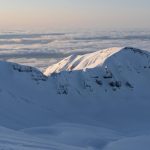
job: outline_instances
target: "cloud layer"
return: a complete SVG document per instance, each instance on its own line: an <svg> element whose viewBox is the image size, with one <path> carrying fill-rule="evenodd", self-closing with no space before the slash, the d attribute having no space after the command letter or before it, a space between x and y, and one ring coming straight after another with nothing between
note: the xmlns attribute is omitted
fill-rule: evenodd
<svg viewBox="0 0 150 150"><path fill-rule="evenodd" d="M83 54L89 52L95 51L106 48L113 47L118 47L131 46L143 49L150 50L150 31L126 31L122 32L118 31L99 31L87 32L83 31L78 32L50 33L38 33L24 32L18 31L16 32L4 32L0 34L0 60L11 61L28 65L31 65L37 67L42 70L51 64L56 62L59 60L72 54Z"/></svg>

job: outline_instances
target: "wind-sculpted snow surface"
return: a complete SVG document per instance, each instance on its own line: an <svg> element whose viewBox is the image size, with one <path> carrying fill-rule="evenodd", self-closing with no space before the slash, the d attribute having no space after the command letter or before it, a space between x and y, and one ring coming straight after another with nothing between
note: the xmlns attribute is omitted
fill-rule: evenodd
<svg viewBox="0 0 150 150"><path fill-rule="evenodd" d="M64 59L56 64L51 66L43 73L32 67L19 65L19 64L4 62L0 62L0 125L15 130L12 139L18 137L21 141L16 143L18 147L13 147L12 141L8 138L3 145L3 136L0 137L0 148L5 150L10 149L27 149L25 142L32 143L29 139L36 139L37 145L36 149L66 149L105 149L118 148L118 146L124 146L123 143L129 143L134 141L135 136L139 137L137 141L143 137L149 140L150 121L149 117L150 113L150 91L150 53L136 48L128 47L123 48L111 48L83 55L73 55ZM34 149L36 144L34 143L29 145L28 149ZM42 142L46 142L47 147L43 147L44 143ZM1 128L2 131L9 130L7 129ZM7 131L3 134L7 136ZM147 133L147 137L143 135ZM25 139L20 138L26 136ZM37 141L41 141L40 145Z"/></svg>

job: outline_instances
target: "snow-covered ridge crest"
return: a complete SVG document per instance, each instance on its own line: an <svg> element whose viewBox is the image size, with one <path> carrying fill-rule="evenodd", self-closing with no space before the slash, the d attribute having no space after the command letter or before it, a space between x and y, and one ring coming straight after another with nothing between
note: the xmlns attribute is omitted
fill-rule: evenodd
<svg viewBox="0 0 150 150"><path fill-rule="evenodd" d="M29 66L22 65L15 63L10 62L6 62L0 61L0 70L4 70L3 71L1 74L1 78L4 74L4 77L6 77L10 75L10 76L16 73L20 73L21 76L21 73L30 76L30 78L36 81L43 80L41 81L46 81L47 79L47 77L41 72L37 69L33 67Z"/></svg>
<svg viewBox="0 0 150 150"><path fill-rule="evenodd" d="M120 50L122 48L108 48L110 49L106 49L98 51L83 55L72 55L53 65L46 69L47 70L43 73L46 75L49 75L54 72L58 72L56 73L66 70L70 71L71 70L81 70L87 68L93 68L97 66L97 65L101 65L105 60L105 59L111 55L112 55Z"/></svg>
<svg viewBox="0 0 150 150"><path fill-rule="evenodd" d="M130 56L130 54L136 53L144 55L149 55L149 53L145 51L136 48L128 47L113 47L115 48L110 48L102 50L87 54L81 55L72 55L53 65L47 68L45 72L43 73L47 76L55 72L56 73L63 71L81 70L83 70L87 68L93 68L104 65L105 62L108 61L109 58L116 55L119 55L120 58L128 59L128 56Z"/></svg>

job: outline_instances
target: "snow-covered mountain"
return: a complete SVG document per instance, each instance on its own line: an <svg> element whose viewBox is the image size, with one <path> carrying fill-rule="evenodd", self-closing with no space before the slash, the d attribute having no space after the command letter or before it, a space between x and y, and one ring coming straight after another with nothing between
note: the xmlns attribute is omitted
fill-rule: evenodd
<svg viewBox="0 0 150 150"><path fill-rule="evenodd" d="M92 53L83 55L73 55L49 67L44 73L47 77L51 78L55 76L56 80L55 83L57 83L61 91L57 92L61 94L67 94L71 88L70 92L75 91L81 94L86 93L86 89L95 94L106 96L103 91L107 92L116 91L116 90L120 92L124 91L124 93L132 94L136 92L139 96L143 95L147 95L149 92L141 89L141 87L149 87L150 63L150 52L144 51L135 48L127 47L124 48L113 48L107 49ZM78 92L83 91L84 92Z"/></svg>
<svg viewBox="0 0 150 150"><path fill-rule="evenodd" d="M126 47L124 48L112 48L98 51L93 53L77 56L71 56L51 66L43 73L34 68L6 62L0 62L0 68L1 72L0 77L0 96L2 108L0 118L3 124L9 127L21 128L22 126L29 127L37 124L45 125L54 122L61 122L63 117L67 121L69 120L77 122L79 119L86 122L85 116L88 114L88 118L98 117L98 123L100 119L106 121L105 117L101 116L100 112L105 111L103 105L109 109L110 115L114 115L114 105L120 105L119 110L122 106L122 111L128 107L128 113L132 112L132 108L127 106L136 102L137 111L139 112L139 107L146 107L149 105L148 101L150 97L149 88L150 90L150 54L148 51L144 51L134 48ZM83 114L79 116L76 114Z"/></svg>
<svg viewBox="0 0 150 150"><path fill-rule="evenodd" d="M107 61L108 62L116 66L117 65L130 65L129 63L133 63L131 65L140 65L136 62L141 56L142 62L143 64L144 65L148 65L143 63L147 63L143 61L148 61L147 60L148 59L149 52L140 50L140 49L129 47L125 47L123 48L112 48L106 49L91 53L83 55L72 55L55 64L51 66L47 69L46 70L44 74L47 75L49 75L54 72L60 72L65 70L69 71L78 70L84 70L88 68L90 69L102 66L107 65ZM145 60L145 55L147 58L146 60ZM142 65L140 61L139 64Z"/></svg>
<svg viewBox="0 0 150 150"><path fill-rule="evenodd" d="M149 93L150 85L150 52L130 47L123 48L113 48L102 50L96 52L83 55L73 55L64 59L56 64L51 66L43 73L35 68L7 62L0 62L0 125L13 129L19 129L32 128L24 132L33 132L35 127L44 127L42 128L37 128L36 132L40 132L42 129L42 133L46 131L50 133L50 139L53 139L53 133L55 137L60 132L58 127L56 132L53 132L55 124L67 123L71 123L73 129L77 129L76 124L82 124L82 131L86 125L97 127L103 127L114 130L117 132L126 133L131 132L131 134L148 133L150 124L149 116L150 114L150 91ZM92 144L97 148L103 147L108 142L123 137L115 133L117 138L106 140L107 142L101 141L102 142L101 146L94 143L90 143L87 138L88 144ZM98 130L90 127L91 132L95 135L95 131L102 132ZM62 136L55 138L63 143ZM97 135L97 137L93 136L93 139L99 140L100 135ZM53 126L50 128L45 128L45 126ZM85 140L85 136L80 142ZM80 133L80 129L76 130Z"/></svg>

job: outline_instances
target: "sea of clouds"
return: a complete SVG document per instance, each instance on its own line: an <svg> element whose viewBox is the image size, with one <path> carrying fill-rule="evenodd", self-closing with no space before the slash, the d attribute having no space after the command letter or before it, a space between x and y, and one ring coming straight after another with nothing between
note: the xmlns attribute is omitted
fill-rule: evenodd
<svg viewBox="0 0 150 150"><path fill-rule="evenodd" d="M136 31L132 30L126 31L91 31L57 32L36 32L18 31L4 32L0 32L0 60L5 61L9 61L32 66L39 68L40 70L44 70L46 68L50 65L72 54L82 54L99 50L112 47L119 47L130 46L146 50L150 50L150 30L145 30L141 31L137 30Z"/></svg>

